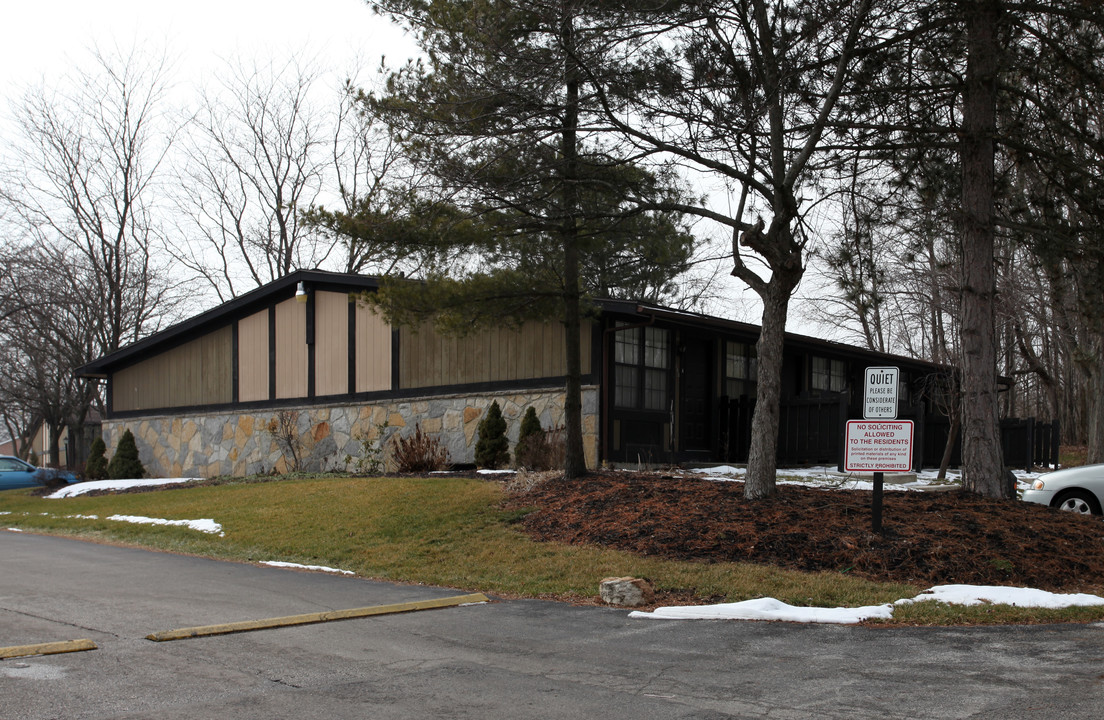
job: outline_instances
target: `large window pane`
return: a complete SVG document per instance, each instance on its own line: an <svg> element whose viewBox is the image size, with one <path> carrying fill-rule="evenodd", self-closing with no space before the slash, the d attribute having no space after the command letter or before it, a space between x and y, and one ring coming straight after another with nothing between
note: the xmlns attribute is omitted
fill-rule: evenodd
<svg viewBox="0 0 1104 720"><path fill-rule="evenodd" d="M647 369L644 376L645 382L644 392L645 408L651 410L667 410L667 370Z"/></svg>
<svg viewBox="0 0 1104 720"><path fill-rule="evenodd" d="M638 370L634 366L616 365L615 370L615 404L620 407L634 408L638 406Z"/></svg>
<svg viewBox="0 0 1104 720"><path fill-rule="evenodd" d="M614 403L619 407L655 410L667 410L669 401L668 372L671 365L670 352L670 334L668 330L650 327L619 331L615 334L614 359Z"/></svg>
<svg viewBox="0 0 1104 720"><path fill-rule="evenodd" d="M811 389L815 391L824 391L828 390L829 384L829 363L826 358L816 357L812 357L811 384Z"/></svg>
<svg viewBox="0 0 1104 720"><path fill-rule="evenodd" d="M846 362L839 360L831 360L819 357L813 357L811 369L811 389L815 391L821 391L840 392L844 390L846 385Z"/></svg>
<svg viewBox="0 0 1104 720"><path fill-rule="evenodd" d="M645 331L644 365L651 368L669 368L668 349L668 331L649 327Z"/></svg>
<svg viewBox="0 0 1104 720"><path fill-rule="evenodd" d="M748 369L749 359L746 345L740 343L726 342L726 377L730 379L749 379L749 374Z"/></svg>
<svg viewBox="0 0 1104 720"><path fill-rule="evenodd" d="M639 363L639 350L640 328L635 328L628 330L622 330L615 333L615 348L614 359L616 363L634 365Z"/></svg>

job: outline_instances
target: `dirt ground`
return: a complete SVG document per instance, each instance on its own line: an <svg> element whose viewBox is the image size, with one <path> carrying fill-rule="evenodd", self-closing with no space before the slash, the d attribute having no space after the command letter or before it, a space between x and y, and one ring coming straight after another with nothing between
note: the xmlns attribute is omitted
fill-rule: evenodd
<svg viewBox="0 0 1104 720"><path fill-rule="evenodd" d="M534 539L579 544L599 544L645 555L709 561L735 561L773 565L805 571L845 571L871 580L902 582L923 586L957 583L1032 587L1051 591L1100 593L1104 588L1104 521L1019 501L993 501L955 491L884 493L883 533L871 533L871 492L779 485L777 497L754 502L743 499L743 483L713 481L696 477L606 471L574 482L554 478L513 496L510 505L535 509L520 524Z"/></svg>

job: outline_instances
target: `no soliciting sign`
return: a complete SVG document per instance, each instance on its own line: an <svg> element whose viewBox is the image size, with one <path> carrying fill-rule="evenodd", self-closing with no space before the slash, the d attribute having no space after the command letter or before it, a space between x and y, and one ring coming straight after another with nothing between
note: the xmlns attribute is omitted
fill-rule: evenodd
<svg viewBox="0 0 1104 720"><path fill-rule="evenodd" d="M847 422L844 470L850 472L908 472L911 468L914 423L910 420L852 420Z"/></svg>

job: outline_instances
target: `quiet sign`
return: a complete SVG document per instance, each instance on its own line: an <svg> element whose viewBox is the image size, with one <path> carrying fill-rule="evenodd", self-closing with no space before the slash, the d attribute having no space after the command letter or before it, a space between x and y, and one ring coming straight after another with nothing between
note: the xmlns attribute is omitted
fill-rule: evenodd
<svg viewBox="0 0 1104 720"><path fill-rule="evenodd" d="M868 419L893 419L897 418L899 369L895 367L867 367L866 375L863 418Z"/></svg>

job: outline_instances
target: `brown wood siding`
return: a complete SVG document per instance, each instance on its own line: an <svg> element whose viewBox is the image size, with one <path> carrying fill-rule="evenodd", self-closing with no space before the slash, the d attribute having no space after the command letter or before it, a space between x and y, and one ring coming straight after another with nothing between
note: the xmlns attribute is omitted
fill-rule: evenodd
<svg viewBox="0 0 1104 720"><path fill-rule="evenodd" d="M492 328L461 338L441 336L425 325L416 332L410 328L400 329L400 380L402 388L413 388L487 382L521 380L563 376L566 372L564 353L565 330L560 324L530 322L520 329ZM582 349L582 371L585 375L591 371L591 326L585 323L581 331Z"/></svg>
<svg viewBox="0 0 1104 720"><path fill-rule="evenodd" d="M275 368L276 382L276 399L307 397L308 347L306 343L306 303L301 303L292 298L276 305L276 364Z"/></svg>
<svg viewBox="0 0 1104 720"><path fill-rule="evenodd" d="M154 356L114 373L112 380L112 406L114 411L128 411L227 403L232 402L232 326L226 326L190 342Z"/></svg>
<svg viewBox="0 0 1104 720"><path fill-rule="evenodd" d="M392 360L392 329L370 309L358 303L355 320L356 392L382 391L391 389Z"/></svg>
<svg viewBox="0 0 1104 720"><path fill-rule="evenodd" d="M349 297L347 293L325 292L315 292L315 393L319 396L345 394L349 392L348 313Z"/></svg>
<svg viewBox="0 0 1104 720"><path fill-rule="evenodd" d="M269 396L269 314L268 309L238 321L238 355L239 401L245 402L267 400Z"/></svg>

